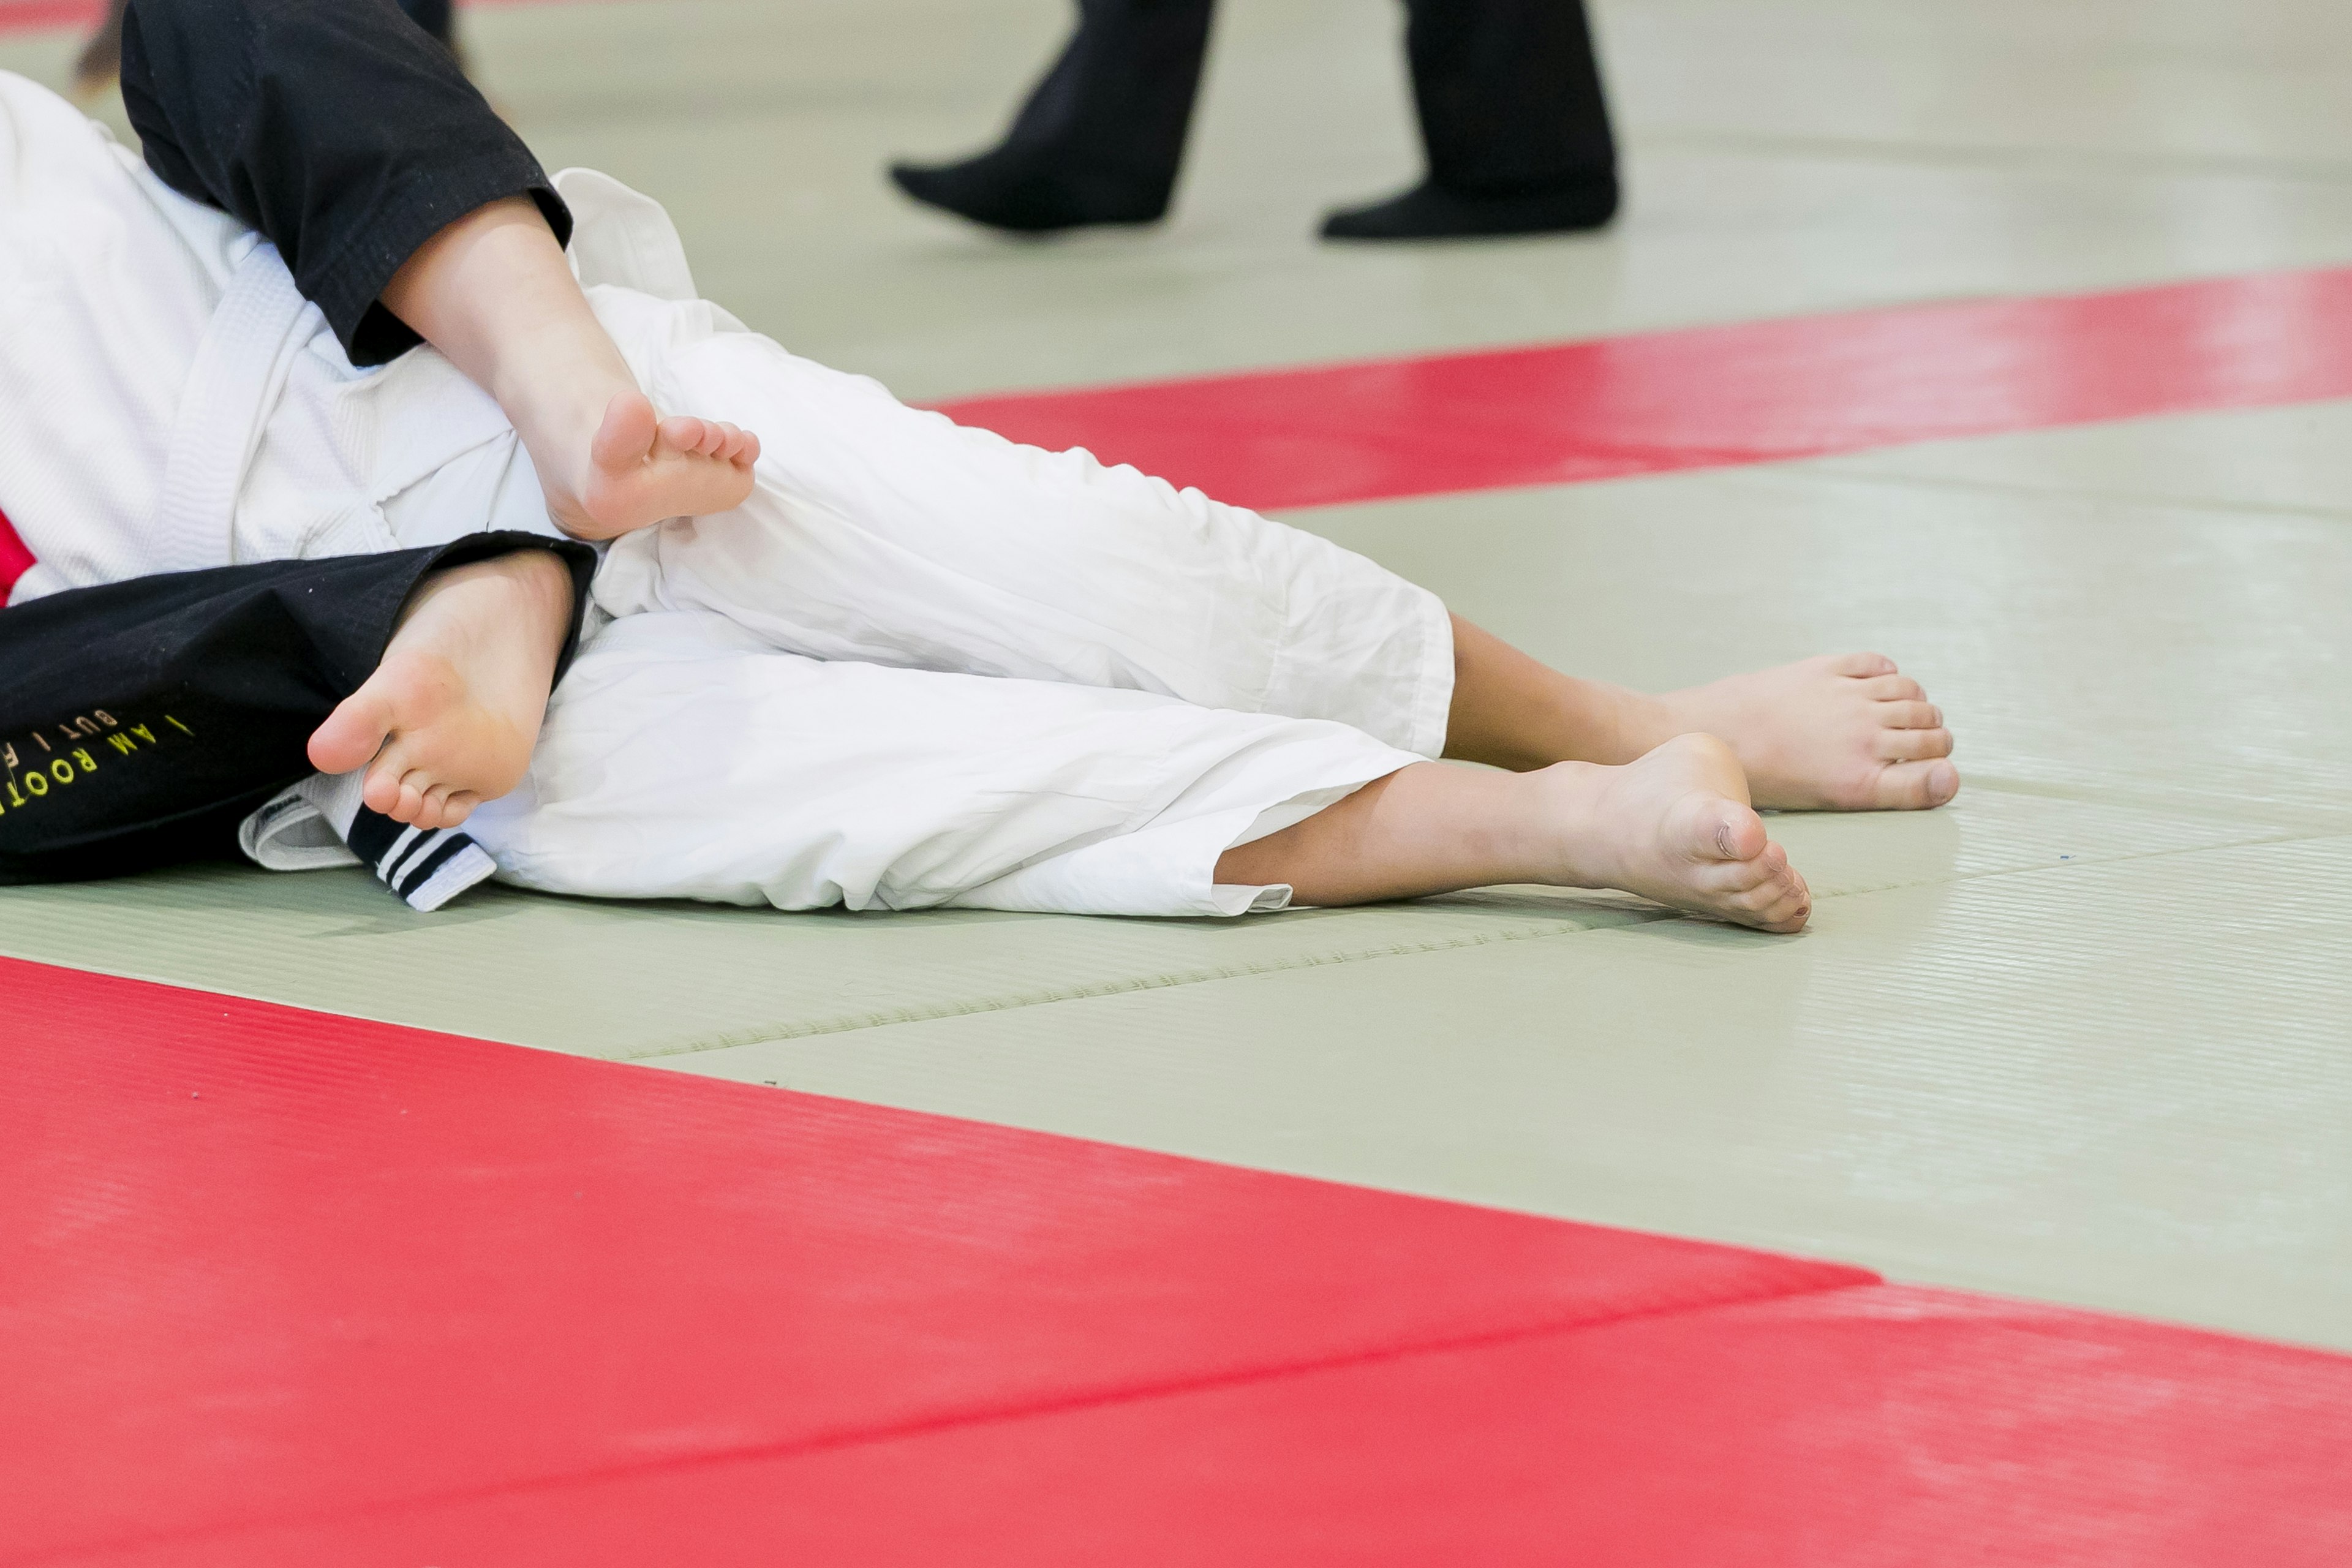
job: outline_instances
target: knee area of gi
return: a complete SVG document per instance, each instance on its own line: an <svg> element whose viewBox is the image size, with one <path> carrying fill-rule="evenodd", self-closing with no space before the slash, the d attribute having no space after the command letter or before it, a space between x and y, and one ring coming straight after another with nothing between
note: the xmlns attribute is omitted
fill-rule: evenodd
<svg viewBox="0 0 2352 1568"><path fill-rule="evenodd" d="M2352 752L2336 670L2352 654L2352 20L2312 0L2142 6L1619 0L1519 5L705 0L320 0L298 26L253 0L142 0L115 56L85 54L108 7L0 1L0 1206L10 1232L0 1563L1320 1562L2339 1563L2352 1549ZM482 346L382 312L394 267L456 216L520 194L551 218L591 333L656 406L758 437L751 497L722 512L567 544L547 516L556 459ZM458 800L493 740L520 780L446 827L394 820L302 747L373 676L396 677L422 787ZM572 621L485 607L436 631L420 596L505 552L554 552ZM376 159L449 205L352 203L328 155Z"/></svg>

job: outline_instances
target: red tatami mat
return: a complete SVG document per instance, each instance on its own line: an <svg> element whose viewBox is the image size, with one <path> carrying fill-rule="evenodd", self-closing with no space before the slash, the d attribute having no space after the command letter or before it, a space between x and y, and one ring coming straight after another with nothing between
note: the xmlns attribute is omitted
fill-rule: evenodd
<svg viewBox="0 0 2352 1568"><path fill-rule="evenodd" d="M497 1563L501 1568L764 1568L776 1563L1078 1568L1103 1564L1570 1568L2341 1568L2352 1556L2352 1363L2193 1332L1942 1292L1865 1286L945 1430L819 1453L690 1468L386 1511L365 1521L257 1531L183 1550L107 1556L108 1568L250 1568L253 1563L334 1563L342 1568Z"/></svg>
<svg viewBox="0 0 2352 1568"><path fill-rule="evenodd" d="M971 398L940 405L951 417L1052 449L1077 446L1237 504L1274 510L1508 487L1544 485L1837 454L1903 444L2159 415L2265 406L2352 396L2352 268L2217 279L2098 294L1909 306L1559 343L1069 391Z"/></svg>
<svg viewBox="0 0 2352 1568"><path fill-rule="evenodd" d="M2039 1542L2024 1561L2188 1563L2217 1532L2260 1545L2264 1563L2343 1539L2352 1361L2145 1324L1883 1289L1860 1270L1441 1204L0 960L0 1233L10 1237L0 1288L0 1562L357 1565L1129 1561L1961 1562Z"/></svg>
<svg viewBox="0 0 2352 1568"><path fill-rule="evenodd" d="M0 1563L37 1563L68 1548L779 1453L1009 1413L1867 1280L1861 1271L1220 1167L1084 1142L402 1029L10 961L0 961L0 1228L9 1262L1 1293Z"/></svg>
<svg viewBox="0 0 2352 1568"><path fill-rule="evenodd" d="M93 27L107 12L107 0L0 0L0 37L15 33ZM461 0L466 8L503 7L559 4L564 0Z"/></svg>

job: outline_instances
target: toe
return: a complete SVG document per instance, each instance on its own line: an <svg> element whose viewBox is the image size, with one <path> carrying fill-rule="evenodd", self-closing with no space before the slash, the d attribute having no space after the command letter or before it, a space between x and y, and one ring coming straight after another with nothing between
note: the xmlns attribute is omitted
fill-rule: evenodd
<svg viewBox="0 0 2352 1568"><path fill-rule="evenodd" d="M379 752L394 723L390 703L371 681L339 705L309 740L308 759L320 772L330 774L344 774L366 764Z"/></svg>
<svg viewBox="0 0 2352 1568"><path fill-rule="evenodd" d="M1897 810L1932 809L1949 802L1959 790L1959 777L1956 766L1947 759L1938 759L1895 763L1879 771L1875 786L1878 809Z"/></svg>
<svg viewBox="0 0 2352 1568"><path fill-rule="evenodd" d="M1867 679L1862 687L1863 694L1879 701L1917 701L1925 700L1926 694L1919 683L1907 677L1891 673Z"/></svg>
<svg viewBox="0 0 2352 1568"><path fill-rule="evenodd" d="M362 800L366 808L389 816L398 808L401 795L401 779L405 770L395 759L388 755L370 771L362 783Z"/></svg>
<svg viewBox="0 0 2352 1568"><path fill-rule="evenodd" d="M751 431L741 431L740 436L740 445L733 456L733 460L740 467L748 468L755 464L761 455L762 449L759 437Z"/></svg>
<svg viewBox="0 0 2352 1568"><path fill-rule="evenodd" d="M1723 864L1710 869L1709 878L1717 891L1741 900L1752 900L1765 896L1771 885L1790 874L1785 852L1777 843L1767 840L1759 854L1738 861Z"/></svg>
<svg viewBox="0 0 2352 1568"><path fill-rule="evenodd" d="M1927 761L1951 755L1954 741L1948 729L1891 729L1880 731L1874 739L1873 748L1877 758L1885 763Z"/></svg>
<svg viewBox="0 0 2352 1568"><path fill-rule="evenodd" d="M1943 727L1943 715L1936 704L1919 700L1881 701L1875 707L1875 716L1881 724L1890 729L1906 730L1932 730Z"/></svg>
<svg viewBox="0 0 2352 1568"><path fill-rule="evenodd" d="M1775 873L1754 887L1727 900L1729 916L1739 922L1768 931L1791 931L1801 928L1810 915L1810 894L1802 877L1781 859Z"/></svg>
<svg viewBox="0 0 2352 1568"><path fill-rule="evenodd" d="M480 795L471 791L460 791L452 794L445 804L441 826L445 828L455 828L463 825L480 803Z"/></svg>
<svg viewBox="0 0 2352 1568"><path fill-rule="evenodd" d="M662 424L650 401L640 393L624 392L612 398L603 422L592 444L592 459L597 467L612 471L625 471L644 463L661 432Z"/></svg>
<svg viewBox="0 0 2352 1568"><path fill-rule="evenodd" d="M1731 800L1717 800L1706 824L1706 830L1695 846L1695 858L1744 865L1754 861L1769 847L1761 820L1754 810Z"/></svg>
<svg viewBox="0 0 2352 1568"><path fill-rule="evenodd" d="M1897 668L1894 661L1883 655L1873 652L1857 652L1833 658L1828 662L1831 672L1838 675L1860 678L1889 676L1896 672Z"/></svg>

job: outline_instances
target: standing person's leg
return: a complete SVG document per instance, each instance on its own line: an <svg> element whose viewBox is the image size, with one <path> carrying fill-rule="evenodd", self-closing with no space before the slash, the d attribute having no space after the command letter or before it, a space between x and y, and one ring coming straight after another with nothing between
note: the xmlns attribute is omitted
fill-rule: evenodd
<svg viewBox="0 0 2352 1568"><path fill-rule="evenodd" d="M499 400L531 456L555 521L583 537L604 537L661 519L726 510L746 493L757 443L719 422L657 416L590 309L562 253L572 220L535 159L467 80L451 55L388 0L133 0L124 27L124 100L152 169L177 191L230 212L276 244L302 293L319 305L355 364L380 363L426 340Z"/></svg>
<svg viewBox="0 0 2352 1568"><path fill-rule="evenodd" d="M455 9L453 0L397 0L403 12L445 47L455 51Z"/></svg>
<svg viewBox="0 0 2352 1568"><path fill-rule="evenodd" d="M1619 200L1614 139L1591 32L1580 0L1408 0L1407 48L1429 170L1422 184L1388 201L1331 214L1323 229L1328 238L1404 239L1573 231L1600 227L1614 216Z"/></svg>
<svg viewBox="0 0 2352 1568"><path fill-rule="evenodd" d="M321 765L348 772L375 758L390 786L370 792L407 820L427 826L454 826L477 800L505 793L522 773L551 687L571 648L593 557L583 547L524 536L484 534L436 551L219 568L61 593L0 611L0 882L60 880L116 874L234 848L236 825L265 800Z"/></svg>
<svg viewBox="0 0 2352 1568"><path fill-rule="evenodd" d="M1079 0L1080 24L1054 66L1030 94L998 147L951 165L895 163L890 175L909 195L976 222L1016 232L1046 232L1085 226L1150 223L1165 215L1179 170L1209 36L1213 0Z"/></svg>

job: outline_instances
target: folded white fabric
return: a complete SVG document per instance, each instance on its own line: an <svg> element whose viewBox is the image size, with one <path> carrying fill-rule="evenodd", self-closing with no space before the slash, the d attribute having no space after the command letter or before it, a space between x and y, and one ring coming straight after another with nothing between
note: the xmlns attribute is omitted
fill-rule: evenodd
<svg viewBox="0 0 2352 1568"><path fill-rule="evenodd" d="M367 866L390 889L420 912L433 912L494 874L495 862L468 835L455 829L423 830L402 825L366 807L361 800L362 772L340 775L315 775L283 792L250 816L240 826L239 844L248 858L269 870L296 871L359 864Z"/></svg>

